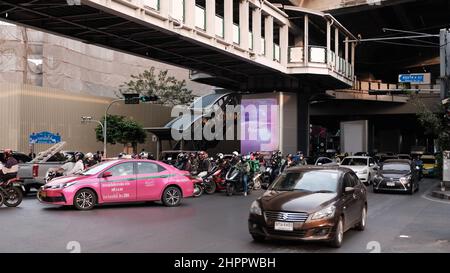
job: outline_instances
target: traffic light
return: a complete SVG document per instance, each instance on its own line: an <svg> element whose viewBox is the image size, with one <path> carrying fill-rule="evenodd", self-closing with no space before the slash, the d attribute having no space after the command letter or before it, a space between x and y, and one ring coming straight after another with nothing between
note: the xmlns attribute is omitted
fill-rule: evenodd
<svg viewBox="0 0 450 273"><path fill-rule="evenodd" d="M140 99L141 102L152 102L157 101L160 99L157 96L153 95L149 96L141 96Z"/></svg>

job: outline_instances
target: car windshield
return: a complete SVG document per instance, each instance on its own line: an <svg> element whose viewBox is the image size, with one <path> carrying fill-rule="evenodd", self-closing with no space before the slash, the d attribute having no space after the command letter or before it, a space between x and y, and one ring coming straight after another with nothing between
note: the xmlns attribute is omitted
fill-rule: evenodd
<svg viewBox="0 0 450 273"><path fill-rule="evenodd" d="M383 171L392 171L409 172L410 170L410 166L409 164L399 163L387 163L383 165L382 168Z"/></svg>
<svg viewBox="0 0 450 273"><path fill-rule="evenodd" d="M296 172L291 172L285 173L279 176L275 181L269 190L282 191L297 191L320 192L336 192L338 187L338 183L339 179L337 171L323 170L316 170L312 171Z"/></svg>
<svg viewBox="0 0 450 273"><path fill-rule="evenodd" d="M342 161L341 165L348 166L367 166L367 159L363 158L346 158Z"/></svg>
<svg viewBox="0 0 450 273"><path fill-rule="evenodd" d="M423 164L435 164L435 159L422 159Z"/></svg>
<svg viewBox="0 0 450 273"><path fill-rule="evenodd" d="M92 175L97 173L108 167L112 166L114 164L118 162L116 161L106 161L108 162L101 163L96 165L81 173L81 175Z"/></svg>

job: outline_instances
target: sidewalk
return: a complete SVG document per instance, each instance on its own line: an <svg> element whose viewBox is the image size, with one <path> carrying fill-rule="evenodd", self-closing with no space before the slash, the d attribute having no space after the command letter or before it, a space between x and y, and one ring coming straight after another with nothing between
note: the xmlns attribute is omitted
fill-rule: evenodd
<svg viewBox="0 0 450 273"><path fill-rule="evenodd" d="M447 181L445 189L445 191L442 191L441 189L441 185L440 183L432 190L431 195L432 197L446 200L450 200L450 188Z"/></svg>

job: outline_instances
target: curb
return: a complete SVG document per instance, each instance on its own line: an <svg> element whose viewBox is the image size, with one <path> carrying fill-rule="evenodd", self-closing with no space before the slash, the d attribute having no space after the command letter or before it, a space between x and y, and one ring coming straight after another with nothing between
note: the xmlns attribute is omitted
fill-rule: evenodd
<svg viewBox="0 0 450 273"><path fill-rule="evenodd" d="M436 191L432 191L431 194L432 197L441 199L446 200L450 200L450 192L448 191L443 192L439 190L434 190Z"/></svg>

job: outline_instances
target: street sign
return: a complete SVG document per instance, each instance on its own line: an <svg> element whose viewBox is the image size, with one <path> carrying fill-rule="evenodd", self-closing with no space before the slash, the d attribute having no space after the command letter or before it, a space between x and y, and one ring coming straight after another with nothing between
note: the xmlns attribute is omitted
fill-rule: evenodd
<svg viewBox="0 0 450 273"><path fill-rule="evenodd" d="M401 74L400 73L398 82L401 83L424 84L430 84L431 82L431 74L429 73L417 73L415 74Z"/></svg>
<svg viewBox="0 0 450 273"><path fill-rule="evenodd" d="M61 137L58 133L56 134L46 131L43 132L35 133L30 134L29 139L29 143L32 144L55 144L61 142Z"/></svg>

